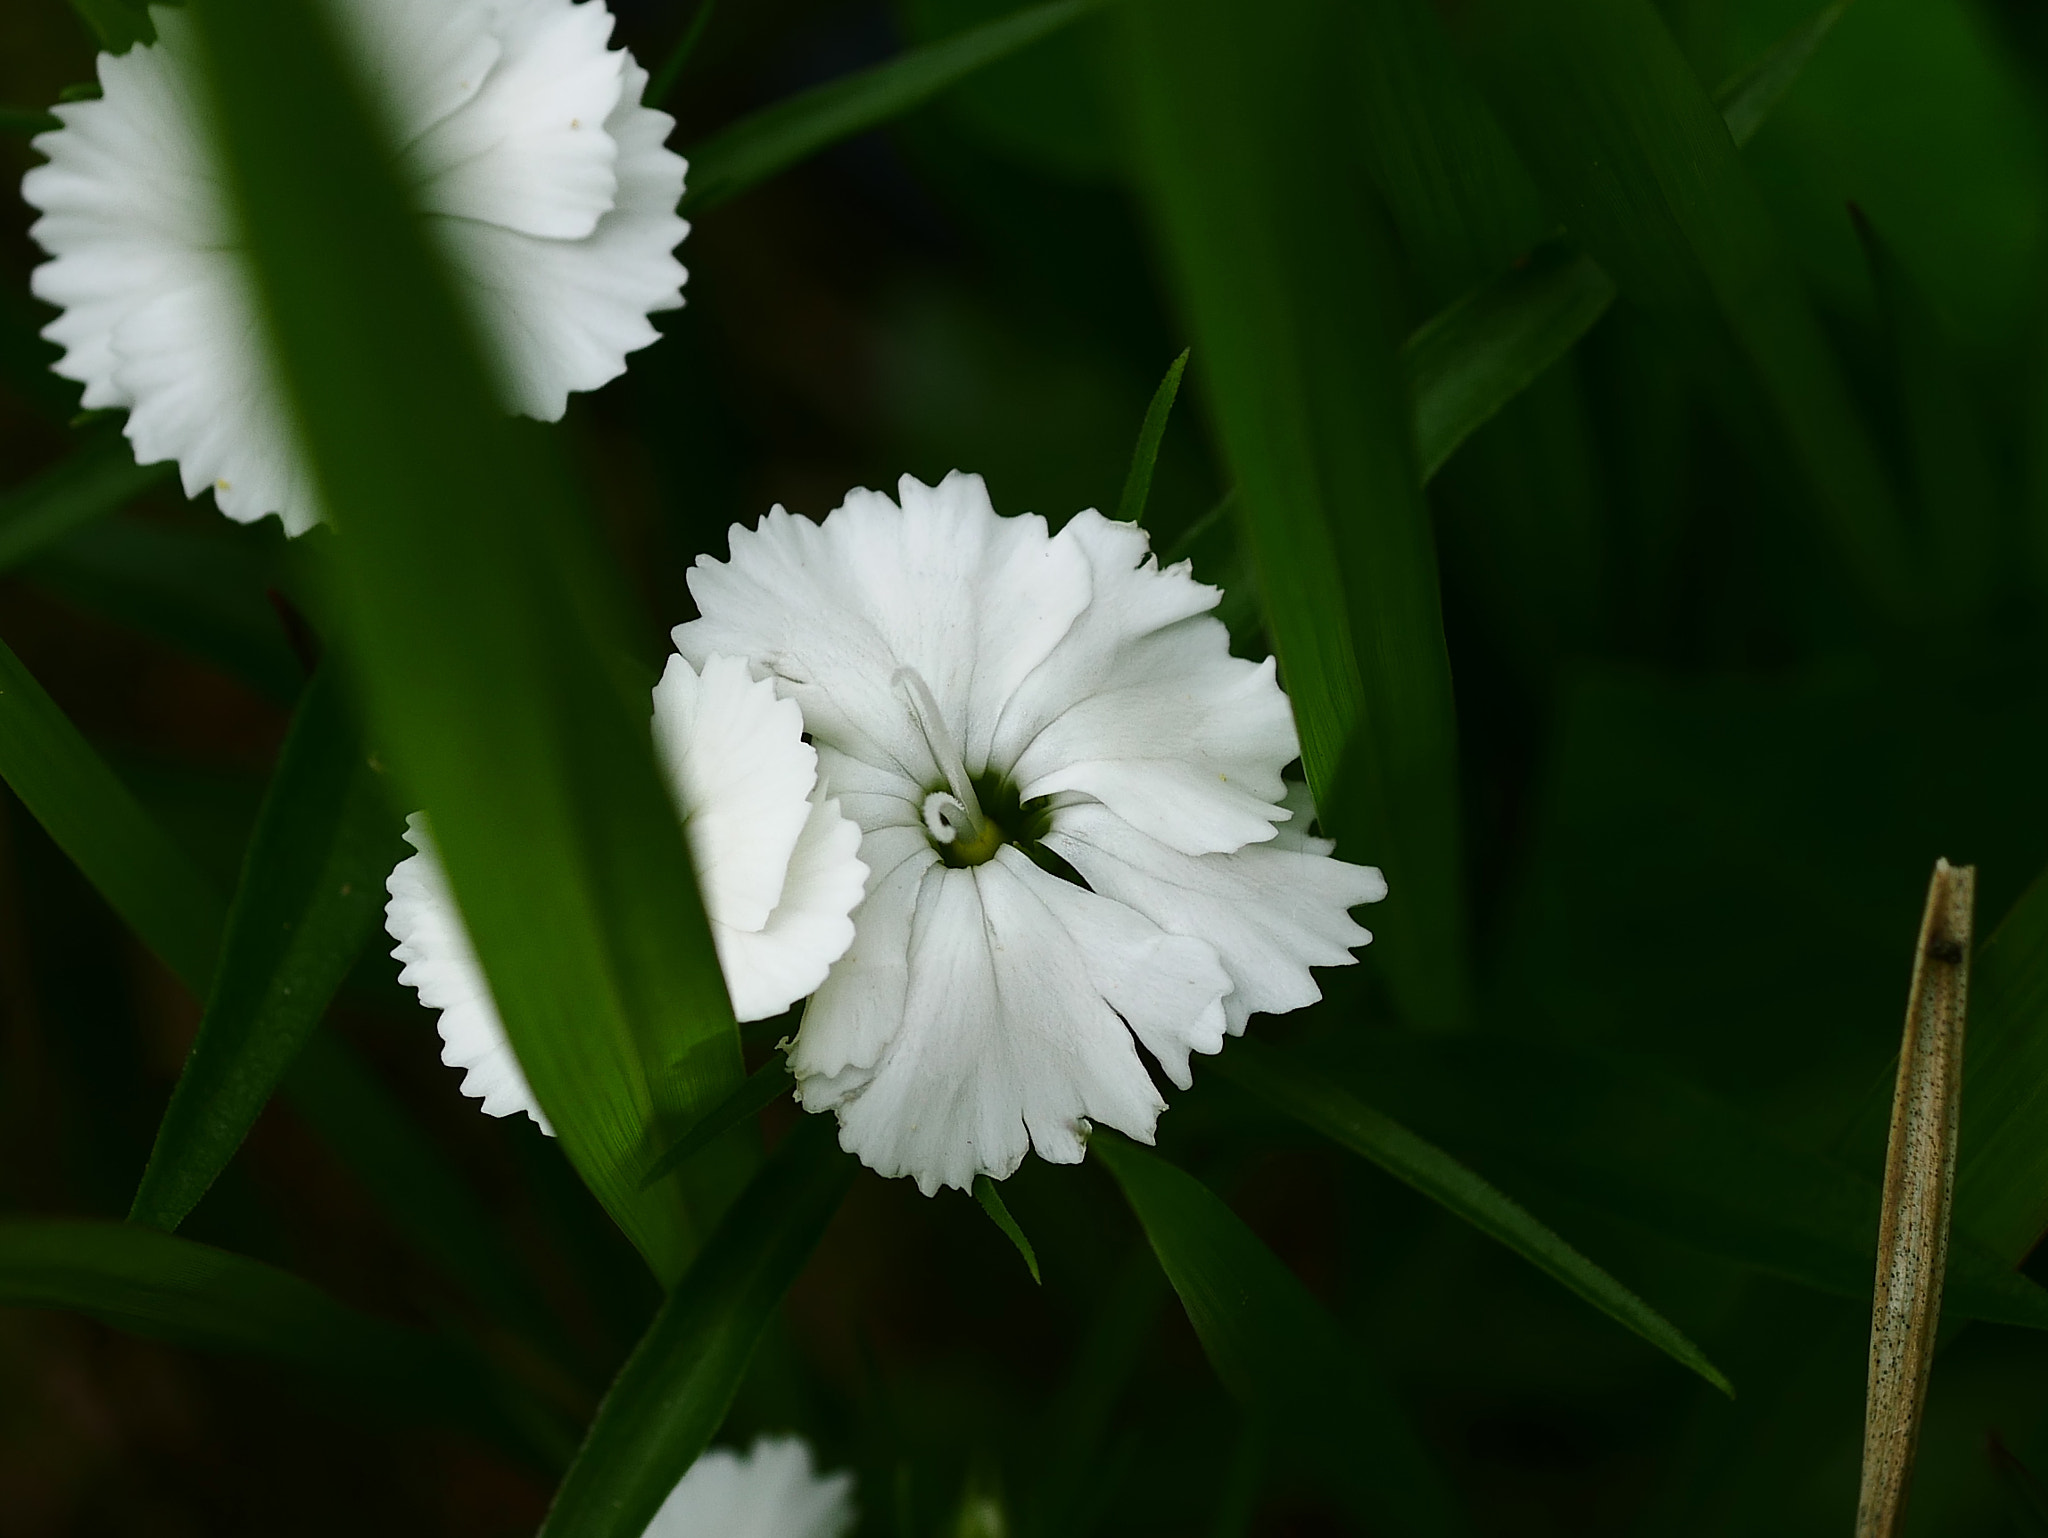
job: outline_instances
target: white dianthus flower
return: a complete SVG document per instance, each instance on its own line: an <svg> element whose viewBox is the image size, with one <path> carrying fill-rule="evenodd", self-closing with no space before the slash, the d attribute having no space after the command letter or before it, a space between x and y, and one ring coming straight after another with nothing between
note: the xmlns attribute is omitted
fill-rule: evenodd
<svg viewBox="0 0 2048 1538"><path fill-rule="evenodd" d="M607 49L613 19L599 0L329 0L328 8L376 87L401 147L398 164L452 266L496 361L507 408L549 421L562 417L569 392L593 390L623 372L626 355L658 339L648 313L680 307L684 272L673 254L689 227L676 215L686 164L663 146L674 120L639 104L648 76L625 51ZM197 35L180 10L153 8L159 42L98 60L102 98L54 107L64 126L33 141L48 162L25 175L22 196L43 215L30 231L52 258L33 273L33 292L65 312L43 332L66 351L56 371L84 384L87 408L123 408L137 461L177 460L188 497L211 488L223 513L245 523L275 512L293 535L320 521L320 511L266 347L236 216L207 131Z"/></svg>
<svg viewBox="0 0 2048 1538"><path fill-rule="evenodd" d="M873 872L852 947L811 1001L789 1058L806 1108L837 1112L844 1146L882 1174L913 1176L925 1192L1013 1173L1030 1146L1052 1162L1079 1162L1092 1121L1149 1141L1164 1102L1136 1047L1182 1089L1191 1083L1190 1054L1214 1052L1256 1012L1292 1011L1321 997L1310 967L1345 964L1369 937L1347 910L1385 895L1379 871L1334 860L1287 798L1281 770L1299 753L1292 714L1271 664L1233 659L1223 625L1208 614L1221 597L1180 566L1159 570L1142 529L1083 511L1054 536L1040 517L998 517L979 477L953 474L935 489L905 477L897 501L863 489L818 524L775 508L756 530L734 527L729 562L699 559L690 581L702 617L674 632L682 656L741 655L801 706L825 775L864 832L860 853Z"/></svg>
<svg viewBox="0 0 2048 1538"><path fill-rule="evenodd" d="M675 1487L644 1532L644 1538L841 1538L854 1527L853 1476L845 1471L822 1477L815 1472L811 1452L801 1438L760 1437L745 1455L721 1448L705 1452Z"/></svg>
<svg viewBox="0 0 2048 1538"><path fill-rule="evenodd" d="M777 698L772 682L753 680L739 658L708 657L700 672L673 656L654 694L654 737L685 827L716 949L737 1019L771 1018L816 989L855 936L850 915L861 899L867 872L858 855L860 831L828 796L797 705ZM514 1055L423 820L416 813L405 834L418 852L398 864L388 881L387 928L403 967L400 976L438 1016L445 1064L467 1070L461 1087L495 1117L524 1111L551 1132Z"/></svg>

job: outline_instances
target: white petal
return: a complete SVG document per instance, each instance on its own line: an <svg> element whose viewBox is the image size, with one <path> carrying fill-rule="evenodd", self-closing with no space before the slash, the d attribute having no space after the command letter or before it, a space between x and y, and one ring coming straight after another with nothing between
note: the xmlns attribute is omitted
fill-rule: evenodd
<svg viewBox="0 0 2048 1538"><path fill-rule="evenodd" d="M550 1135L554 1135L515 1057L447 881L420 815L409 817L405 836L418 852L398 864L387 881L386 929L397 943L391 954L403 964L399 981L416 989L423 1007L439 1011L438 1029L444 1043L443 1063L467 1069L461 1092L482 1100L485 1114L501 1117L523 1111Z"/></svg>
<svg viewBox="0 0 2048 1538"><path fill-rule="evenodd" d="M494 8L492 32L502 51L474 96L411 141L403 161L426 211L556 240L583 240L615 204L619 147L604 126L621 100L624 53L607 50L613 20L602 3L573 4L568 0L510 0ZM383 57L412 44L417 22L372 40Z"/></svg>
<svg viewBox="0 0 2048 1538"><path fill-rule="evenodd" d="M330 0L328 15L355 50L355 56L400 145L408 147L477 97L506 50L493 31L490 0L344 0Z"/></svg>
<svg viewBox="0 0 2048 1538"><path fill-rule="evenodd" d="M838 1106L846 1084L863 1081L902 1024L909 988L909 956L914 915L924 878L940 862L920 827L910 826L871 832L862 839L859 852L870 872L867 894L856 915L854 941L808 1004L800 1031L788 1054L806 1109L821 1110Z"/></svg>
<svg viewBox="0 0 2048 1538"><path fill-rule="evenodd" d="M1148 1142L1163 1102L1145 1070L1126 1024L1107 1003L1082 951L1049 901L1048 886L1067 886L1007 846L991 861L968 869L926 868L911 921L908 990L900 1023L868 1080L838 1105L842 1144L883 1175L911 1175L927 1195L943 1184L966 1189L980 1172L1005 1179L1032 1147L1051 1163L1079 1162L1090 1122L1101 1122Z"/></svg>
<svg viewBox="0 0 2048 1538"><path fill-rule="evenodd" d="M1084 511L1068 523L1056 540L1084 552L1092 573L1092 601L1055 649L1016 691L995 741L996 760L1008 766L1026 799L1074 790L1093 797L1148 834L1189 855L1228 851L1271 838L1283 789L1280 771L1299 752L1291 711L1269 660L1255 664L1230 656L1226 627L1205 613L1221 598L1218 590L1194 583L1185 564L1162 572L1151 557L1144 530Z"/></svg>
<svg viewBox="0 0 2048 1538"><path fill-rule="evenodd" d="M972 772L984 768L1003 706L1025 677L1048 656L1089 601L1087 558L1076 545L1053 541L1038 517L998 518L979 477L956 472L932 489L906 476L898 487L902 505L876 492L855 491L821 526L777 508L753 530L734 526L728 562L700 558L689 577L702 617L675 630L676 648L694 661L714 652L742 655L783 682L783 692L799 701L814 739L873 765L895 769L927 788L938 784L938 767L893 681L899 669L913 668L929 687Z"/></svg>
<svg viewBox="0 0 2048 1538"><path fill-rule="evenodd" d="M781 898L790 857L813 809L807 800L816 784L817 752L803 740L804 720L795 703L777 698L772 682L751 680L743 661L728 657L708 658L701 676L683 658L672 656L653 695L655 743L682 806L708 918L736 930L761 931Z"/></svg>
<svg viewBox="0 0 2048 1538"><path fill-rule="evenodd" d="M748 931L714 922L713 936L737 1019L743 1022L774 1017L819 988L855 939L854 910L861 904L868 872L859 855L863 839L858 825L842 815L837 800L810 802L810 815L792 852L779 902L760 931Z"/></svg>
<svg viewBox="0 0 2048 1538"><path fill-rule="evenodd" d="M817 1475L808 1446L796 1437L762 1437L743 1455L721 1448L706 1451L682 1478L644 1531L644 1538L843 1538L855 1524L852 1474Z"/></svg>
<svg viewBox="0 0 2048 1538"><path fill-rule="evenodd" d="M1283 1013L1316 1002L1322 996L1309 968L1353 963L1352 949L1372 938L1348 916L1351 906L1382 900L1387 890L1381 872L1314 853L1257 844L1232 854L1187 855L1146 836L1101 806L1077 805L1059 809L1044 844L1074 866L1095 892L1141 911L1170 933L1199 937L1212 945L1236 987L1225 1001L1231 1034L1241 1033L1250 1013Z"/></svg>
<svg viewBox="0 0 2048 1538"><path fill-rule="evenodd" d="M686 163L664 146L674 119L637 103L647 79L645 71L631 65L624 71L622 96L607 129L619 145L617 202L584 240L545 239L493 224L462 220L436 221L443 246L467 280L468 294L496 348L512 408L546 422L560 420L571 392L595 390L624 372L628 355L659 339L648 314L681 307L685 271L673 254L690 228L675 212L684 188Z"/></svg>

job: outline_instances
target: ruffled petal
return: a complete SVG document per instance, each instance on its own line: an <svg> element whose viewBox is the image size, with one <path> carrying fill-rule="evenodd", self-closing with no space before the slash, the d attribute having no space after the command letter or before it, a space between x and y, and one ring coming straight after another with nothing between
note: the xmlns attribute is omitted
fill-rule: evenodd
<svg viewBox="0 0 2048 1538"><path fill-rule="evenodd" d="M863 837L858 826L842 815L836 799L809 802L809 815L791 854L778 903L759 930L749 931L714 921L713 936L737 1020L744 1022L774 1017L819 988L855 939L854 911L861 903L869 870L859 857Z"/></svg>
<svg viewBox="0 0 2048 1538"><path fill-rule="evenodd" d="M645 1529L643 1538L844 1538L855 1523L852 1474L817 1475L808 1445L796 1437L761 1437L745 1455L721 1448L707 1450L689 1469Z"/></svg>
<svg viewBox="0 0 2048 1538"><path fill-rule="evenodd" d="M625 53L608 50L613 18L602 3L571 4L571 0L512 0L495 8L492 31L502 51L472 97L411 141L402 162L425 211L555 240L576 241L588 237L614 205L618 187L619 149L605 125L621 100ZM422 25L411 20L369 39L382 58L413 45ZM431 14L436 7L413 4L410 11Z"/></svg>
<svg viewBox="0 0 2048 1538"><path fill-rule="evenodd" d="M1058 809L1044 844L1070 863L1097 893L1142 912L1169 933L1201 938L1213 947L1235 988L1224 1000L1231 1034L1240 1034L1251 1013L1284 1013L1321 999L1311 967L1352 964L1354 947L1369 943L1372 935L1350 919L1349 908L1383 899L1386 884L1378 869L1350 864L1319 853L1256 844L1233 854L1190 856L1147 836L1104 807L1081 804Z"/></svg>
<svg viewBox="0 0 2048 1538"><path fill-rule="evenodd" d="M818 1111L839 1105L845 1091L867 1075L893 1038L904 1017L909 987L911 938L918 900L926 875L941 863L919 827L899 827L866 834L859 851L870 872L866 895L856 915L854 941L806 1006L802 1026L788 1053L805 1108Z"/></svg>
<svg viewBox="0 0 2048 1538"><path fill-rule="evenodd" d="M754 529L733 527L729 561L700 557L689 578L702 617L675 630L676 648L694 661L716 651L745 656L801 705L814 739L875 766L889 768L928 788L939 783L939 768L895 681L900 669L914 669L929 688L971 771L984 768L1003 706L1025 677L1047 658L1090 599L1087 560L1078 546L1051 540L1042 518L996 516L980 477L955 472L934 489L906 476L898 485L901 504L873 491L855 491L821 525L776 508Z"/></svg>
<svg viewBox="0 0 2048 1538"><path fill-rule="evenodd" d="M515 1056L422 817L410 816L404 836L417 852L397 865L387 882L386 928L397 943L391 954L402 963L399 982L416 990L423 1006L440 1012L436 1027L444 1042L443 1063L466 1070L461 1093L481 1100L484 1113L498 1118L524 1111L551 1137L554 1131L539 1106Z"/></svg>
<svg viewBox="0 0 2048 1538"><path fill-rule="evenodd" d="M1067 885L1041 871L1012 847L969 869L926 868L909 928L909 987L897 1028L865 1083L845 1085L837 1106L843 1146L885 1176L909 1175L927 1195L944 1185L966 1189L978 1173L1006 1179L1032 1148L1051 1163L1079 1163L1090 1123L1099 1122L1149 1142L1163 1101L1140 1060L1129 1028L1105 999L1089 961L1059 915L1068 905L1047 888Z"/></svg>
<svg viewBox="0 0 2048 1538"><path fill-rule="evenodd" d="M475 100L506 51L492 29L490 0L438 0L428 5L416 0L351 0L328 7L328 13L354 49L354 55L400 146L409 152L434 128ZM414 177L424 179L424 169L415 168Z"/></svg>
<svg viewBox="0 0 2048 1538"><path fill-rule="evenodd" d="M1140 526L1113 523L1092 510L1079 513L1056 538L1083 552L1091 570L1093 599L1053 652L1016 689L995 739L995 755L1027 798L1081 791L1155 838L1186 854L1225 852L1271 838L1283 789L1280 770L1299 753L1290 705L1278 686L1272 661L1254 663L1230 656L1227 629L1206 613L1221 598L1218 590L1193 582L1186 564L1160 571Z"/></svg>

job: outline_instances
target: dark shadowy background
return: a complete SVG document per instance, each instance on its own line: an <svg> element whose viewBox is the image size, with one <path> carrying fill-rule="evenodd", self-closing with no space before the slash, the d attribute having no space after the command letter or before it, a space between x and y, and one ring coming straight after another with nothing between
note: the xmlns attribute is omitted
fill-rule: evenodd
<svg viewBox="0 0 2048 1538"><path fill-rule="evenodd" d="M1990 583L1927 643L1869 633L1785 487L1625 309L1466 447L1432 486L1457 689L1486 1032L1646 1064L1711 1091L1797 1147L1870 1161L1843 1134L1889 1072L1925 877L1936 855L1978 863L1985 934L2048 863L2043 326L2048 270L2048 26L2030 0L1859 0L1746 157L1908 485L1897 368L1845 205L1856 201L1924 289L1952 349L1998 553ZM986 73L889 131L852 142L699 221L685 248L689 303L622 381L574 404L566 430L644 598L651 635L687 616L686 563L777 501L820 516L850 487L977 469L1006 513L1113 505L1150 390L1183 344L1124 174L1109 22L1092 21ZM1689 1331L1740 1386L1733 1405L1485 1239L1367 1167L1205 1081L1165 1117L1162 1144L1214 1183L1379 1357L1486 1534L1846 1532L1864 1373L1860 1306L1755 1275L1618 1222L1473 1138L1444 1140ZM1042 1291L971 1201L863 1177L766 1346L727 1435L802 1428L830 1463L859 1469L865 1534L949 1533L963 1490L1002 1491L1017 1529L1049 1522L1040 1476L1087 1395L1107 1396L1108 1425L1055 1532L1312 1534L1345 1530L1242 1430L1105 1175L1030 1162L1006 1190L1046 1269ZM15 1538L332 1533L500 1535L534 1530L547 1485L475 1444L404 1428L263 1367L197 1356L58 1315L0 1312L0 1532ZM231 883L299 673L266 595L283 540L161 495L0 577L0 634L222 884ZM0 810L0 1201L14 1212L122 1216L197 1013L9 796ZM325 1029L349 1045L501 1222L572 1336L563 1400L588 1406L652 1308L653 1287L544 1138L476 1114L381 949L363 960ZM471 1307L320 1133L317 1083L277 1103L185 1231L286 1265L371 1310L427 1324ZM1007 0L728 0L675 94L679 147L766 102L1011 8ZM1988 1439L2048 1467L2048 1342L1973 1325L1937 1366L1912 1530L1928 1535L2014 1532ZM68 450L73 399L36 374L26 209L10 197L0 218L0 485L15 485ZM88 36L62 0L0 6L0 105L41 106L92 71ZM1810 9L1804 0L1667 0L1666 17L1710 85L1753 58ZM1165 543L1222 493L1192 387L1168 433L1151 519ZM1379 1029L1371 952L1311 1015L1255 1029L1344 1048ZM686 6L621 0L618 37L658 62L690 19ZM1404 270L1410 325L1489 273L1419 269ZM17 135L0 141L8 183L34 160Z"/></svg>

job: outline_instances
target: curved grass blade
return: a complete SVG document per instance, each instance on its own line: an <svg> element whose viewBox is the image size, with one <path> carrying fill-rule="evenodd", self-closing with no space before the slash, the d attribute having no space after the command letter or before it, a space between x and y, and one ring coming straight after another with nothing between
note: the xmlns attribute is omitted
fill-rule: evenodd
<svg viewBox="0 0 2048 1538"><path fill-rule="evenodd" d="M314 477L338 535L331 544L353 675L362 680L374 731L416 802L431 811L440 852L518 1057L572 1162L664 1280L680 1275L699 1232L675 1183L642 1193L638 1179L652 1157L741 1082L740 1044L672 801L654 758L645 675L636 666L627 592L544 436L500 414L480 347L382 147L377 115L359 91L315 8L301 0L196 0L190 7L215 97L229 184L243 211L253 265Z"/></svg>
<svg viewBox="0 0 2048 1538"><path fill-rule="evenodd" d="M262 807L228 919L219 968L195 1042L171 1098L129 1215L130 1221L167 1230L176 1229L230 1160L316 1024L380 917L384 878L404 852L383 774L360 743L339 674L330 662L307 688Z"/></svg>
<svg viewBox="0 0 2048 1538"><path fill-rule="evenodd" d="M984 1174L979 1174L973 1184L973 1195L978 1204L1015 1247L1023 1260L1035 1284L1042 1285L1042 1278L1033 1247L1021 1227L1009 1211L994 1181Z"/></svg>
<svg viewBox="0 0 2048 1538"><path fill-rule="evenodd" d="M167 464L137 466L125 440L108 433L53 468L0 498L0 571L8 570L79 528L115 512L151 488L169 480L172 468Z"/></svg>
<svg viewBox="0 0 2048 1538"><path fill-rule="evenodd" d="M790 1094L794 1081L784 1056L778 1051L724 1100L704 1116L675 1147L664 1153L641 1179L643 1189L667 1177L716 1142L724 1134Z"/></svg>
<svg viewBox="0 0 2048 1538"><path fill-rule="evenodd" d="M547 1462L545 1446L559 1431L525 1394L448 1340L387 1322L346 1306L310 1282L253 1259L160 1232L128 1225L74 1220L0 1219L0 1304L81 1313L120 1330L203 1350L256 1357L333 1382L406 1417L462 1427L534 1461Z"/></svg>
<svg viewBox="0 0 2048 1538"><path fill-rule="evenodd" d="M1648 0L1471 0L1455 9L1454 30L1527 165L1569 219L1573 232L1626 293L1699 357L1737 359L1766 399L1812 492L1818 518L1865 597L1882 614L1907 617L1915 609L1905 525L1876 450L1792 263L1744 169L1730 133Z"/></svg>
<svg viewBox="0 0 2048 1538"><path fill-rule="evenodd" d="M539 1538L639 1538L661 1503L716 1433L734 1397L762 1331L813 1250L854 1177L856 1163L838 1150L830 1120L806 1116L780 1145L727 1213L614 1382L548 1513Z"/></svg>
<svg viewBox="0 0 2048 1538"><path fill-rule="evenodd" d="M763 110L718 133L690 152L691 180L681 206L686 213L711 209L770 179L830 145L900 117L976 71L1063 29L1094 9L1099 0L1048 0L910 52L879 66L818 87Z"/></svg>
<svg viewBox="0 0 2048 1538"><path fill-rule="evenodd" d="M1142 522L1148 499L1159 448L1178 392L1190 351L1185 349L1170 366L1147 409L1115 515L1118 522Z"/></svg>
<svg viewBox="0 0 2048 1538"><path fill-rule="evenodd" d="M136 934L194 993L205 996L226 914L221 898L190 858L166 837L6 645L0 642L0 774L59 846Z"/></svg>
<svg viewBox="0 0 2048 1538"><path fill-rule="evenodd" d="M1160 240L1189 321L1275 647L1300 731L1302 756L1323 825L1352 856L1383 866L1403 903L1378 929L1382 963L1404 1016L1425 1027L1456 1027L1470 1016L1453 708L1432 536L1414 473L1409 409L1386 320L1385 253L1354 192L1346 98L1339 79L1301 65L1329 53L1325 8L1288 0L1252 8L1217 0L1132 0L1118 8L1131 24L1131 85L1141 165Z"/></svg>
<svg viewBox="0 0 2048 1538"><path fill-rule="evenodd" d="M1447 1154L1332 1082L1325 1071L1309 1071L1259 1043L1244 1041L1216 1061L1215 1072L1248 1089L1287 1114L1375 1164L1520 1255L1553 1279L1732 1398L1734 1387L1683 1332L1634 1293L1509 1198Z"/></svg>
<svg viewBox="0 0 2048 1538"><path fill-rule="evenodd" d="M1447 1534L1465 1530L1453 1498L1376 1369L1300 1282L1212 1191L1176 1166L1112 1133L1097 1131L1089 1145L1121 1186L1218 1375L1275 1444L1296 1449L1374 1533Z"/></svg>

